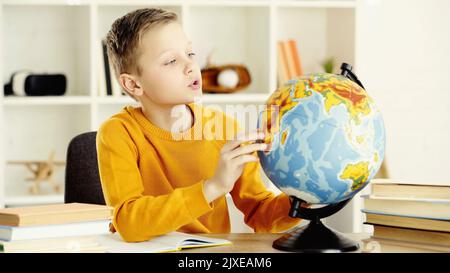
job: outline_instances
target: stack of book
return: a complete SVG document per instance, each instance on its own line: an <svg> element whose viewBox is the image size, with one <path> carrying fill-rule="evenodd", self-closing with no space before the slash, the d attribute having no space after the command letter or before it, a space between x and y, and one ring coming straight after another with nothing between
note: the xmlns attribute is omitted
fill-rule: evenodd
<svg viewBox="0 0 450 273"><path fill-rule="evenodd" d="M100 205L76 203L71 203L67 204L60 204L12 208L0 209L0 252L105 252L106 248L96 241L96 237L110 233L109 228L113 212L113 208L108 206Z"/></svg>
<svg viewBox="0 0 450 273"><path fill-rule="evenodd" d="M278 86L282 86L284 84L289 80L295 77L303 75L303 71L300 58L300 54L299 54L296 41L292 39L286 41L282 40L278 41L277 46L278 66Z"/></svg>
<svg viewBox="0 0 450 273"><path fill-rule="evenodd" d="M374 231L372 238L376 240L383 240L388 243L405 244L413 244L418 247L440 251L450 252L450 186L421 184L415 184L397 183L394 181L383 179L374 179L372 185L372 194L364 196L364 209L362 210L366 215L366 220L365 224L373 225Z"/></svg>

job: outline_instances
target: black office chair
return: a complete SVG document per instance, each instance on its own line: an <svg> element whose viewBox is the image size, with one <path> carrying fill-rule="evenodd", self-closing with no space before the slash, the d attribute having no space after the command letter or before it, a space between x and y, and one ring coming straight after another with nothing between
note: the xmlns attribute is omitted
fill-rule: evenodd
<svg viewBox="0 0 450 273"><path fill-rule="evenodd" d="M96 131L81 134L73 138L69 144L67 154L65 178L65 186L64 203L70 203L74 202L83 203L97 204L106 205L101 186L98 167L96 145Z"/></svg>

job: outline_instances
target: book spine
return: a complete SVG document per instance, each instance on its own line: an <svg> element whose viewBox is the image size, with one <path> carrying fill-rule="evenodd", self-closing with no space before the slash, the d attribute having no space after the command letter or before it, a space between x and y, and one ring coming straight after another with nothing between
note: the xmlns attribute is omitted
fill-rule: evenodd
<svg viewBox="0 0 450 273"><path fill-rule="evenodd" d="M278 70L279 86L285 84L289 77L288 66L286 62L286 55L282 41L278 41L277 45L278 59L278 65L279 69Z"/></svg>
<svg viewBox="0 0 450 273"><path fill-rule="evenodd" d="M107 95L112 95L112 90L110 73L109 58L108 58L106 42L103 39L102 42L103 54L104 66L106 83L106 87Z"/></svg>
<svg viewBox="0 0 450 273"><path fill-rule="evenodd" d="M105 71L104 62L103 45L102 41L99 41L98 52L98 95L101 97L107 96L106 85Z"/></svg>
<svg viewBox="0 0 450 273"><path fill-rule="evenodd" d="M294 69L295 73L295 76L299 76L303 75L303 72L301 64L300 58L297 47L297 44L295 40L289 40L288 42L290 51L291 53L291 61L293 64Z"/></svg>
<svg viewBox="0 0 450 273"><path fill-rule="evenodd" d="M438 202L407 200L384 199L372 198L364 197L364 211L367 212L377 214L384 214L417 218L422 218L442 220L450 220L450 204L447 202Z"/></svg>
<svg viewBox="0 0 450 273"><path fill-rule="evenodd" d="M289 80L296 76L295 73L295 69L292 60L291 52L289 47L289 43L286 41L282 41L282 45L283 53L284 58L287 69L287 80Z"/></svg>

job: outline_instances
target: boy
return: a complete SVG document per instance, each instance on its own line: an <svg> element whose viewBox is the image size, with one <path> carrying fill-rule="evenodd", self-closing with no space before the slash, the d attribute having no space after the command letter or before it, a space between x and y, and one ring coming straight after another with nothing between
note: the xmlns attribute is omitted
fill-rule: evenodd
<svg viewBox="0 0 450 273"><path fill-rule="evenodd" d="M244 212L246 224L258 232L279 232L297 225L300 220L288 217L290 205L289 197L283 194L276 196L265 188L260 176L260 171L256 151L267 149L267 144L255 143L265 137L261 133L253 132L237 139L229 129L238 127L236 122L219 111L209 110L193 103L195 97L201 95L201 74L190 43L177 19L177 14L159 9L139 9L115 20L107 36L108 53L112 60L116 74L124 91L140 103L140 107L128 106L102 124L97 135L97 149L101 182L107 204L114 207L113 226L127 242L143 241L173 231L200 233L230 233L230 223L225 194L230 193L237 208ZM223 119L223 128L216 124L214 136L223 132L223 136L213 139L205 133L204 126L212 119ZM175 111L181 115L177 118L172 117ZM191 140L194 133L196 138Z"/></svg>

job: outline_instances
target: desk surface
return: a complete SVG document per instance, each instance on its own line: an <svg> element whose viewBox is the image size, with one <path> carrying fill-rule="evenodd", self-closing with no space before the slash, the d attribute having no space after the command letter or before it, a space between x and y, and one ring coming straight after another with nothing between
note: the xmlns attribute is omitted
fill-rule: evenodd
<svg viewBox="0 0 450 273"><path fill-rule="evenodd" d="M202 248L185 249L183 252L208 253L280 253L284 252L272 247L272 242L282 236L282 234L254 233L232 233L228 234L202 234L202 236L216 238L228 239L234 243L231 245ZM378 240L370 237L370 234L360 233L355 233L351 234L345 234L347 237L360 243L360 249L356 253L387 253L406 252L410 253L419 252L450 252L450 248L440 247L432 245L426 245L388 240Z"/></svg>

